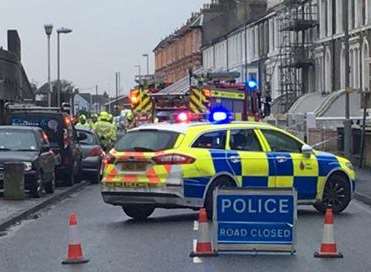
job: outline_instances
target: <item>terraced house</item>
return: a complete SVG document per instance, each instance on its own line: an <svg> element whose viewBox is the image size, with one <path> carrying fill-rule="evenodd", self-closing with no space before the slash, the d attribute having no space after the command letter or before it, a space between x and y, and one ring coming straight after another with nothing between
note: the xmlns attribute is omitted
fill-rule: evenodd
<svg viewBox="0 0 371 272"><path fill-rule="evenodd" d="M371 1L349 0L347 7L343 6L344 0L267 0L266 5L266 11L257 18L247 17L245 23L226 33L204 43L202 48L203 58L203 66L206 71L239 71L241 75L239 80L243 82L251 76L257 76L263 97L273 100L272 113L288 113L295 115L313 111L317 117L344 117L345 58L344 33L345 24L344 15L347 8L349 24L350 62L350 85L354 90L351 96L351 116L361 116L361 97L358 91L367 89L369 85L370 42L371 16ZM246 1L251 3L255 1Z"/></svg>

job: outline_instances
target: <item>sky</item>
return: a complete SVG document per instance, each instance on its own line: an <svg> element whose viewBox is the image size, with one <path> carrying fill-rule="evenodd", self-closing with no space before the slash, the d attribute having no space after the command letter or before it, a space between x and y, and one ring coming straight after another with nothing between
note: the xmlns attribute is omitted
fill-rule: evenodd
<svg viewBox="0 0 371 272"><path fill-rule="evenodd" d="M0 46L7 47L6 34L7 29L17 29L20 36L22 47L22 62L30 81L35 83L39 86L47 81L47 39L44 30L44 24L53 24L54 28L51 40L51 80L57 79L57 38L56 29L62 27L72 28L73 33L61 35L61 78L71 81L83 92L95 92L95 85L98 85L99 92L107 91L110 95L115 95L115 72L121 72L121 94L127 93L134 84L134 76L138 70L135 65L140 64L142 68L142 73L146 72L146 59L141 55L147 52L150 56L150 72L153 72L154 63L153 50L158 43L177 28L183 25L193 11L198 11L207 0L77 0L1 0L0 5L1 14L0 19Z"/></svg>

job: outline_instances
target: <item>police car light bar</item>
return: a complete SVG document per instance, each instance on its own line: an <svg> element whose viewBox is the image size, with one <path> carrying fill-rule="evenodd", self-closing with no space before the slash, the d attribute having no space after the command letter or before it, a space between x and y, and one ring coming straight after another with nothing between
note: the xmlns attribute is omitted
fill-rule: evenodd
<svg viewBox="0 0 371 272"><path fill-rule="evenodd" d="M221 106L219 106L210 110L209 118L209 122L213 123L222 124L230 123L230 122L232 119L232 115L228 110Z"/></svg>

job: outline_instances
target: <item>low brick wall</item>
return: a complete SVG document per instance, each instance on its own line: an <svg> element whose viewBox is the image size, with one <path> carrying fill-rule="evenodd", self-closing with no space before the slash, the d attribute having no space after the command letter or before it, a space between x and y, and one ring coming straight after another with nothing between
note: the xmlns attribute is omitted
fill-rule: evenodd
<svg viewBox="0 0 371 272"><path fill-rule="evenodd" d="M334 152L338 152L337 143L338 138L337 131L332 129L319 129L315 128L317 129L309 129L308 134L308 138L307 142L311 145L315 145L319 143L323 143L320 145L315 147L317 148L317 149L325 151Z"/></svg>

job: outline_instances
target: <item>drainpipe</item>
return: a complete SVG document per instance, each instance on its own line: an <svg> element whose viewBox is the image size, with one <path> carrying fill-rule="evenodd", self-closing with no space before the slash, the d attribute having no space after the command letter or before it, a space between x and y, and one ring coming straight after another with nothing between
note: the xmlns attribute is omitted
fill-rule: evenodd
<svg viewBox="0 0 371 272"><path fill-rule="evenodd" d="M332 0L332 37L331 42L332 52L331 61L332 59L331 68L331 80L332 84L331 92L332 92L336 91L335 84L335 73L336 71L335 66L336 68L335 61L336 57L335 46L335 41L333 37L336 32L336 13L335 4L336 0Z"/></svg>

